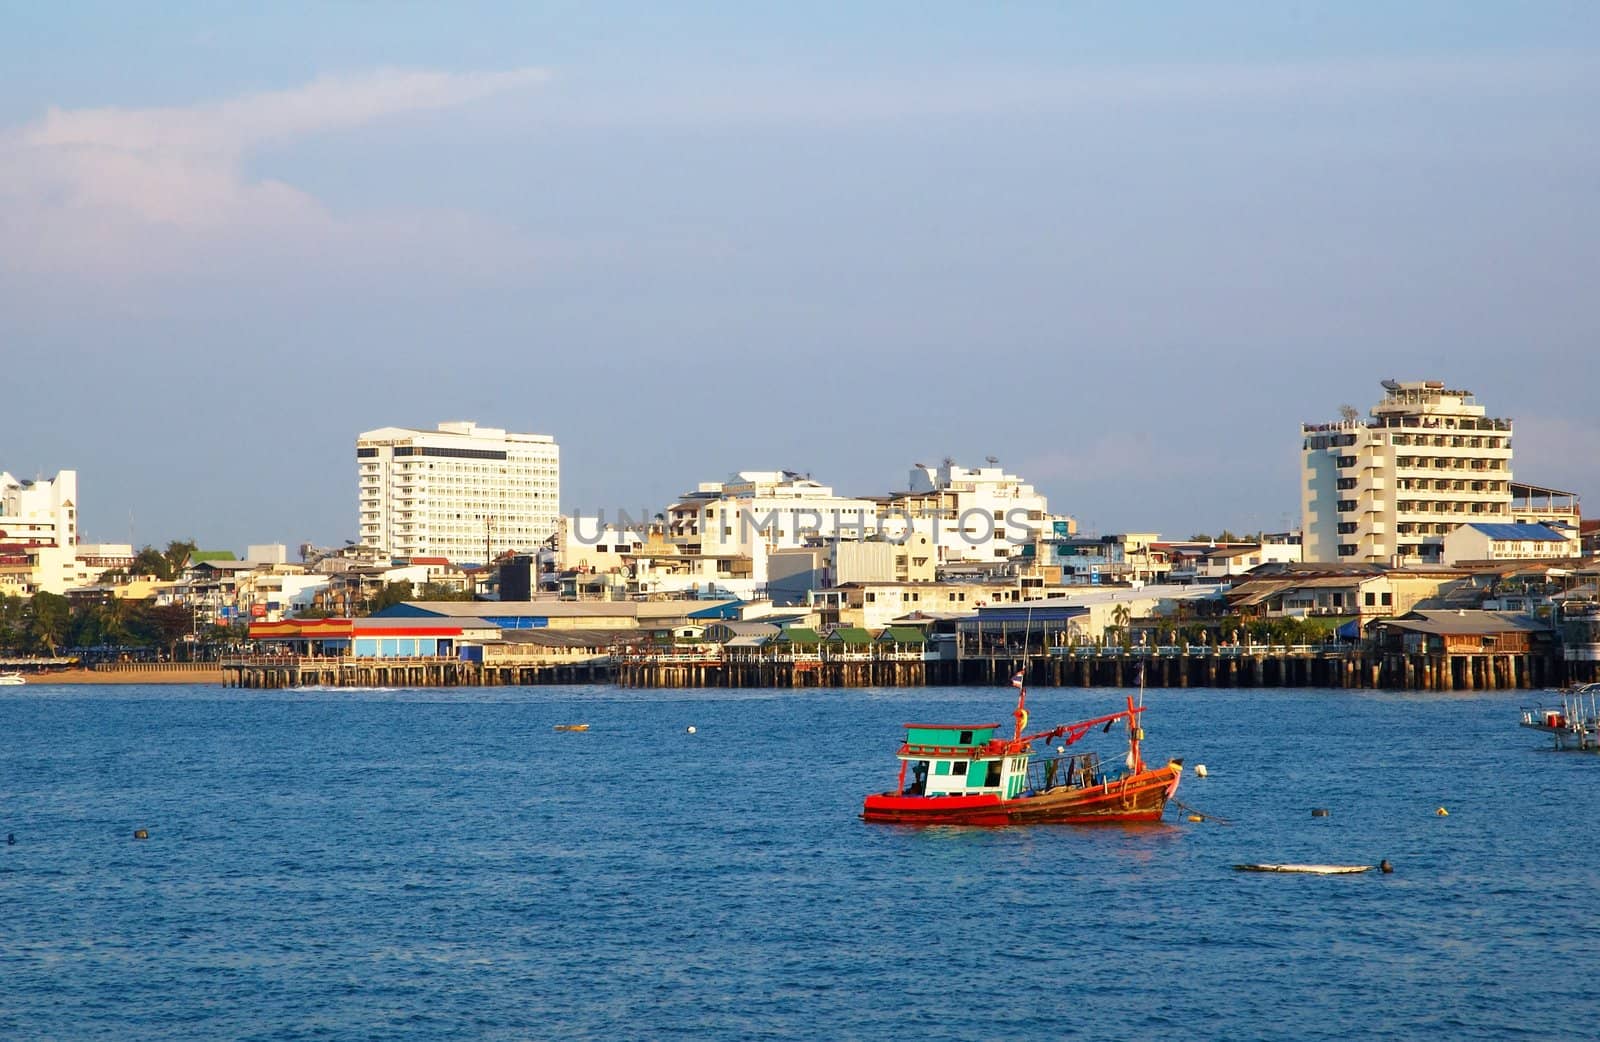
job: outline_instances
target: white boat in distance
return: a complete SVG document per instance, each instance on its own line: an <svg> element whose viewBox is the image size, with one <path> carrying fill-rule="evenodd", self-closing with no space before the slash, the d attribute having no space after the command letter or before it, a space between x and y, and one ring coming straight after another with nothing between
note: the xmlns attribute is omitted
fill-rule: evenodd
<svg viewBox="0 0 1600 1042"><path fill-rule="evenodd" d="M25 679L20 672L16 671L4 672L0 674L0 686L18 686L26 683Z"/></svg>

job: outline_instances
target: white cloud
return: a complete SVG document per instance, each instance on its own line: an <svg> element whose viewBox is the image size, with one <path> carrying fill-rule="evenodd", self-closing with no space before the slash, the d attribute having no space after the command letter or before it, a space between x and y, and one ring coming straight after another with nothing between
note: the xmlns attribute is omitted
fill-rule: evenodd
<svg viewBox="0 0 1600 1042"><path fill-rule="evenodd" d="M361 221L342 220L295 186L246 174L242 162L253 152L302 137L356 127L389 117L450 108L541 82L548 74L532 68L500 72L459 74L388 70L362 76L326 77L297 88L184 107L51 110L36 122L0 134L0 232L8 245L0 264L17 270L127 272L190 265L218 247L261 245L300 254L317 254L372 233L380 240L398 222L392 216L363 229ZM459 215L440 215L452 238L464 222ZM399 219L407 237L415 236L418 214Z"/></svg>

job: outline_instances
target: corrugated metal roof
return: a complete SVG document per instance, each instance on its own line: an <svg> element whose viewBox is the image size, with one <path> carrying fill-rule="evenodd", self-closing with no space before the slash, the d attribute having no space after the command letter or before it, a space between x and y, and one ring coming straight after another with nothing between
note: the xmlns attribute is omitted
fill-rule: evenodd
<svg viewBox="0 0 1600 1042"><path fill-rule="evenodd" d="M1452 634L1459 635L1486 634L1515 631L1524 632L1547 632L1551 629L1547 622L1519 613L1473 610L1453 611L1418 611L1402 618L1380 619L1368 625L1372 628L1390 628L1436 635Z"/></svg>
<svg viewBox="0 0 1600 1042"><path fill-rule="evenodd" d="M524 644L545 647L574 647L597 648L607 647L619 636L615 631L580 629L525 629L504 631L502 638L506 644Z"/></svg>
<svg viewBox="0 0 1600 1042"><path fill-rule="evenodd" d="M1541 524L1506 524L1468 523L1467 527L1484 534L1493 540L1516 541L1565 542L1567 538Z"/></svg>

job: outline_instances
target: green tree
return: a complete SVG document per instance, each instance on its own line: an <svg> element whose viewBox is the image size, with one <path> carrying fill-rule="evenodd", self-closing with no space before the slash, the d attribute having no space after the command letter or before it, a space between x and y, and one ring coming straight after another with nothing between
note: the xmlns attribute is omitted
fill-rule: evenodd
<svg viewBox="0 0 1600 1042"><path fill-rule="evenodd" d="M371 600L370 612L375 613L398 604L403 603L413 598L413 584L404 580L386 583Z"/></svg>
<svg viewBox="0 0 1600 1042"><path fill-rule="evenodd" d="M70 602L64 596L42 591L34 594L30 605L28 633L32 650L41 650L53 657L68 638L71 626Z"/></svg>
<svg viewBox="0 0 1600 1042"><path fill-rule="evenodd" d="M1124 647L1128 646L1130 634L1129 626L1132 617L1130 608L1125 603L1118 603L1113 609L1111 614L1113 634L1120 640Z"/></svg>
<svg viewBox="0 0 1600 1042"><path fill-rule="evenodd" d="M130 569L133 574L152 576L159 580L169 580L173 578L170 565L166 557L153 547L147 545L138 552Z"/></svg>
<svg viewBox="0 0 1600 1042"><path fill-rule="evenodd" d="M179 577L187 566L197 548L197 544L192 539L185 541L171 540L162 555L169 564L169 573L165 578L172 579Z"/></svg>
<svg viewBox="0 0 1600 1042"><path fill-rule="evenodd" d="M176 646L184 637L194 632L195 613L190 606L176 604L150 606L145 614L150 633L156 643L167 646L169 657L175 660L177 656Z"/></svg>
<svg viewBox="0 0 1600 1042"><path fill-rule="evenodd" d="M432 582L424 583L416 596L416 600L427 601L469 601L473 599L473 595L467 591L448 584Z"/></svg>
<svg viewBox="0 0 1600 1042"><path fill-rule="evenodd" d="M28 618L28 603L24 598L15 596L0 596L0 650L15 654L23 652L27 646Z"/></svg>

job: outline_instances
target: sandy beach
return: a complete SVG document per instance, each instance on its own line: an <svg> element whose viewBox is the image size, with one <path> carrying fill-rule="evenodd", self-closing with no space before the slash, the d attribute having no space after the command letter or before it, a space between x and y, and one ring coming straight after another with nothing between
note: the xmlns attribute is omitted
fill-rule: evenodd
<svg viewBox="0 0 1600 1042"><path fill-rule="evenodd" d="M27 685L78 684L120 685L143 684L150 685L223 683L223 673L219 667L202 665L191 669L133 670L100 670L74 669L25 674Z"/></svg>

